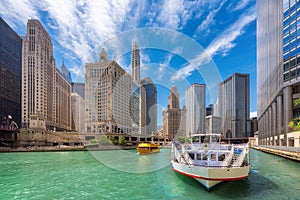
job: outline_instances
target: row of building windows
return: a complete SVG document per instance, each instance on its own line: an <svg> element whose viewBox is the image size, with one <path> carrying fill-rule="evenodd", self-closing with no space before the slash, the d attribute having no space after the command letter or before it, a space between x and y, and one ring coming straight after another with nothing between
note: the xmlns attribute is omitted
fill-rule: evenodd
<svg viewBox="0 0 300 200"><path fill-rule="evenodd" d="M284 74L284 81L287 81L295 78L299 76L300 76L300 68L293 70Z"/></svg>
<svg viewBox="0 0 300 200"><path fill-rule="evenodd" d="M289 61L285 63L284 62L283 70L284 68L284 72L292 68L297 65L300 65L300 57L299 57L292 59Z"/></svg>

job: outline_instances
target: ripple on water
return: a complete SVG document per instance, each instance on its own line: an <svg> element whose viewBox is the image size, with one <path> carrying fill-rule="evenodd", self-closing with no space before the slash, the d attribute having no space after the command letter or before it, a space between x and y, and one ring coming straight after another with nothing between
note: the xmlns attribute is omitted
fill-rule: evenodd
<svg viewBox="0 0 300 200"><path fill-rule="evenodd" d="M125 153L116 151L98 153L99 156L104 156L106 160L115 159L109 163L116 166L112 167L101 160L98 160L88 152L46 153L34 153L0 154L0 199L110 199L217 199L297 199L300 195L299 189L300 171L299 163L292 162L278 157L251 150L251 173L248 179L238 181L226 182L218 185L213 191L208 192L196 181L190 178L174 172L169 165L170 160L170 156L169 152L164 152L153 155L139 155L132 151L129 157L124 157ZM128 168L134 172L131 173L122 169L122 167ZM135 156L136 158L132 162L128 159ZM123 156L122 158L115 158L118 156ZM145 167L144 172L140 170ZM164 163L169 163L163 167ZM148 169L156 169L151 171Z"/></svg>

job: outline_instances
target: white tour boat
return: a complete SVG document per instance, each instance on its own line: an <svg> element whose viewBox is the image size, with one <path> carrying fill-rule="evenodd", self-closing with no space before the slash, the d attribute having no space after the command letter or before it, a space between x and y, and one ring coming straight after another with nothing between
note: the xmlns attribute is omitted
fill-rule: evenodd
<svg viewBox="0 0 300 200"><path fill-rule="evenodd" d="M250 170L250 163L248 143L240 144L225 144L221 143L221 134L197 134L191 136L191 143L180 144L179 142L174 141L172 145L172 164L173 170L181 174L192 177L198 181L208 190L217 184L223 181L240 180L248 177Z"/></svg>

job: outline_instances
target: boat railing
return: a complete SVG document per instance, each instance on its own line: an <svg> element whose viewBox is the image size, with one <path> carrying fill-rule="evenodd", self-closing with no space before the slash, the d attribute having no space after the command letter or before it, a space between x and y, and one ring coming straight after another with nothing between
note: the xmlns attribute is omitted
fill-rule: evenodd
<svg viewBox="0 0 300 200"><path fill-rule="evenodd" d="M193 162L193 161L184 147L185 146L181 144L177 144L173 143L173 149L174 155L176 159L179 163L185 163L189 165L195 164ZM180 152L177 148L177 145L180 149Z"/></svg>
<svg viewBox="0 0 300 200"><path fill-rule="evenodd" d="M183 162L183 160L181 159L183 159L182 155L178 150L174 144L173 145L174 149L174 153L175 159L179 162Z"/></svg>
<svg viewBox="0 0 300 200"><path fill-rule="evenodd" d="M185 142L184 147L187 150L196 151L200 150L204 150L208 151L209 150L220 150L220 149L224 150L228 150L228 148L221 148L223 147L219 144L221 143L186 143ZM230 148L229 149L230 151Z"/></svg>
<svg viewBox="0 0 300 200"><path fill-rule="evenodd" d="M193 159L192 159L186 150L183 144L182 147L182 154L185 160L189 165L193 165L194 163Z"/></svg>
<svg viewBox="0 0 300 200"><path fill-rule="evenodd" d="M237 159L233 162L232 166L237 167L239 167L243 164L247 150L247 146L244 146L243 150L239 155Z"/></svg>
<svg viewBox="0 0 300 200"><path fill-rule="evenodd" d="M234 158L234 148L231 148L231 150L227 157L225 159L220 165L220 166L225 167L225 166L229 166L232 161Z"/></svg>

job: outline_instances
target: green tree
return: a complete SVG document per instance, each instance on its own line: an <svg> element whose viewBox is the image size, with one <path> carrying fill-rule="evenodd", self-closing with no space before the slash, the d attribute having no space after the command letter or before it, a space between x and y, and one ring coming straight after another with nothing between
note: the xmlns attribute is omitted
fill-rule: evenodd
<svg viewBox="0 0 300 200"><path fill-rule="evenodd" d="M117 140L113 135L110 139L112 144L118 144L118 141Z"/></svg>
<svg viewBox="0 0 300 200"><path fill-rule="evenodd" d="M294 107L298 107L300 104L300 97L294 100Z"/></svg>
<svg viewBox="0 0 300 200"><path fill-rule="evenodd" d="M120 136L122 137L119 137L119 145L125 145L126 143L125 137L124 136Z"/></svg>
<svg viewBox="0 0 300 200"><path fill-rule="evenodd" d="M94 144L99 142L95 139L91 139L90 141L89 139L89 143Z"/></svg>
<svg viewBox="0 0 300 200"><path fill-rule="evenodd" d="M182 136L178 136L175 140L183 144L183 143L188 142L190 142L190 138Z"/></svg>
<svg viewBox="0 0 300 200"><path fill-rule="evenodd" d="M100 144L105 144L103 145L111 144L111 141L104 135L102 136L100 136L99 141Z"/></svg>

